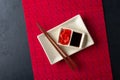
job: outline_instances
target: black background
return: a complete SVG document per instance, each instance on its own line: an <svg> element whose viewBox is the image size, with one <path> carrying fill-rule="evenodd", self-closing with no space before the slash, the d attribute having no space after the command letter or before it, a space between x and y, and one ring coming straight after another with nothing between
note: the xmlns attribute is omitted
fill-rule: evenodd
<svg viewBox="0 0 120 80"><path fill-rule="evenodd" d="M0 80L33 80L33 77L31 63L30 59L29 50L27 39L26 28L23 13L22 5L21 0L0 0Z"/></svg>
<svg viewBox="0 0 120 80"><path fill-rule="evenodd" d="M106 25L108 38L109 46L110 55L112 67L113 76L114 80L120 80L120 0L103 0L103 4L105 16Z"/></svg>
<svg viewBox="0 0 120 80"><path fill-rule="evenodd" d="M23 12L21 0L0 0L0 80L33 80L33 75L32 70L30 57L29 52L28 42L27 38L25 22ZM120 20L120 0L103 0L103 4L105 16L106 26L108 38L110 54L112 68L113 76L114 80L120 80L120 62L119 64L120 58Z"/></svg>

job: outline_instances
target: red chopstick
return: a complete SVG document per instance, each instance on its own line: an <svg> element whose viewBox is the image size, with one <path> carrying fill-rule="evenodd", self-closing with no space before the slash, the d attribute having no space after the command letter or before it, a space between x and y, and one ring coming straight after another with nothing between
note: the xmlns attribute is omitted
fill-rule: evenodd
<svg viewBox="0 0 120 80"><path fill-rule="evenodd" d="M73 71L76 67L77 69L77 66L75 62L68 56L69 55L65 53L59 46L58 44L57 46L57 44L52 38L46 31L46 30L42 28L39 24L38 22L37 24L38 28L42 31L41 32L45 33L44 34L51 43L59 53L65 61L71 68Z"/></svg>

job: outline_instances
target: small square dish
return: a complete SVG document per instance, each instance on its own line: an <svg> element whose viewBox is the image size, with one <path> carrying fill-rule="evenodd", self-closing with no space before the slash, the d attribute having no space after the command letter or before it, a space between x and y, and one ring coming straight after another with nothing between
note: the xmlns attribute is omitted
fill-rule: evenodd
<svg viewBox="0 0 120 80"><path fill-rule="evenodd" d="M63 51L64 49L64 53L65 51L69 56L76 53L77 52L78 52L94 44L94 42L84 23L80 15L77 15L72 18L68 20L53 28L47 31L54 40L57 44L58 42L58 44ZM56 49L54 47L46 37L43 33L41 35L40 33L37 37L44 50L47 57L50 63L50 64L54 64L59 61L63 59ZM60 35L62 31L62 30L66 30L69 34L66 36L70 38L69 39L68 42L67 42L63 44L61 44L59 40L60 40ZM81 38L76 38L79 36ZM76 40L77 42L77 43L75 42ZM79 48L76 48L77 47Z"/></svg>

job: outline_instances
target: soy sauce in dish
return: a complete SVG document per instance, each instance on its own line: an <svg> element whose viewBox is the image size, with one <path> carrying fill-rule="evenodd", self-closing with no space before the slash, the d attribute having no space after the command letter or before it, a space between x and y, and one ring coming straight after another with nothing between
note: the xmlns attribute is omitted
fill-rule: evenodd
<svg viewBox="0 0 120 80"><path fill-rule="evenodd" d="M71 45L72 46L79 47L80 46L81 38L82 38L82 34L80 33L74 32L74 30L71 38L70 46Z"/></svg>

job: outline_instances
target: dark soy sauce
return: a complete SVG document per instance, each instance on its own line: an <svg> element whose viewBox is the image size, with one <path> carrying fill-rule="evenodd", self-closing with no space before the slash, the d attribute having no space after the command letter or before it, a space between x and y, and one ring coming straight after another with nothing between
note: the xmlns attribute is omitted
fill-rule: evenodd
<svg viewBox="0 0 120 80"><path fill-rule="evenodd" d="M80 42L82 37L82 34L78 33L73 31L73 33L71 39L70 45L72 46L79 47L80 46Z"/></svg>

